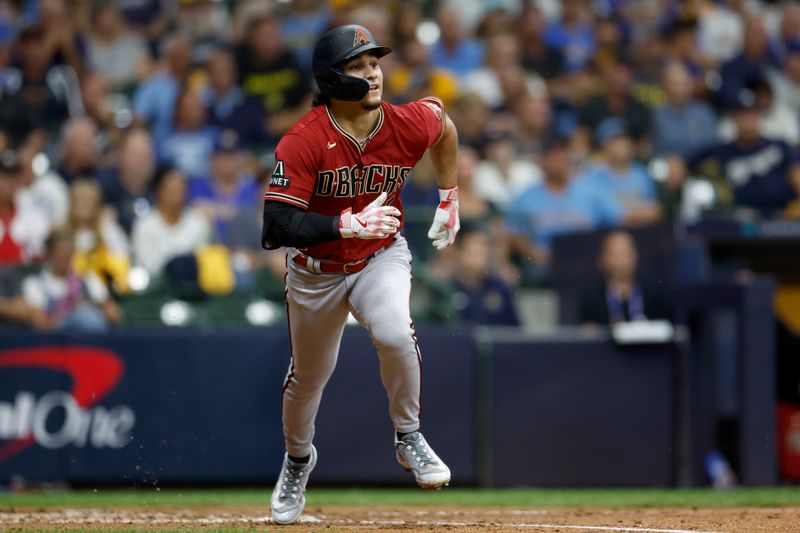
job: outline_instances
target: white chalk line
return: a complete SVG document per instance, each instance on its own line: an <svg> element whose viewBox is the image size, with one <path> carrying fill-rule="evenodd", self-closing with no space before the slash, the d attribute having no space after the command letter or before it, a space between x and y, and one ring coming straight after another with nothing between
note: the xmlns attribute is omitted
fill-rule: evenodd
<svg viewBox="0 0 800 533"><path fill-rule="evenodd" d="M142 525L218 525L234 523L251 524L273 524L271 516L219 516L215 515L199 516L191 516L191 512L181 513L152 513L118 512L96 509L65 509L60 511L20 513L0 513L0 523L11 524L24 524L32 521L48 523L54 525L109 524ZM695 530L593 525L576 525L545 523L522 523L450 521L440 520L372 520L330 519L323 515L319 517L305 513L297 522L313 524L323 523L331 525L350 526L488 527L499 527L519 529L560 529L620 533L726 533L719 531L705 531ZM500 516L504 514L521 515L547 514L547 511L533 510L486 511L480 513ZM418 511L411 514L421 515L434 514L441 516L466 513L439 511L432 512Z"/></svg>

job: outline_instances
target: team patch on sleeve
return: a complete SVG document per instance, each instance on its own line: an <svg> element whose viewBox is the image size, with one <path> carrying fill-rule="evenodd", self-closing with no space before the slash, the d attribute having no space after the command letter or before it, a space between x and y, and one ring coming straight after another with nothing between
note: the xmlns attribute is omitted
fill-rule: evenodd
<svg viewBox="0 0 800 533"><path fill-rule="evenodd" d="M270 180L270 187L275 187L287 189L290 185L290 179L284 175L284 163L282 160L278 160Z"/></svg>

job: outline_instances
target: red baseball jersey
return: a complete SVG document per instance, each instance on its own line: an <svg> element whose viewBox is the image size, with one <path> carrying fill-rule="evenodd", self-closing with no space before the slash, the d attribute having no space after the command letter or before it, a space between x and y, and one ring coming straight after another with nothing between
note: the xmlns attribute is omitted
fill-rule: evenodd
<svg viewBox="0 0 800 533"><path fill-rule="evenodd" d="M430 146L436 144L444 131L444 111L442 102L432 96L421 100L403 105L381 104L378 121L375 128L365 140L361 143L339 126L327 106L316 106L286 132L277 146L275 155L276 163L264 200L279 201L313 212L336 217L349 206L355 215L384 191L389 195L385 205L393 205L403 212L400 192L409 173ZM367 257L387 244L387 239L365 239L351 238L324 243L302 250L314 258L343 262L351 262Z"/></svg>

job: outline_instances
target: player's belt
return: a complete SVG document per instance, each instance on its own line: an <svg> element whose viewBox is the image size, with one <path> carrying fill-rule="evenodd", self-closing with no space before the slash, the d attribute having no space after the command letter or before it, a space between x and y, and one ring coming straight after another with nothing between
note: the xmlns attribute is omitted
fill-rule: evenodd
<svg viewBox="0 0 800 533"><path fill-rule="evenodd" d="M319 273L342 273L346 274L359 272L365 268L372 256L356 261L347 263L316 259L301 253L299 253L292 258L295 263L312 272Z"/></svg>
<svg viewBox="0 0 800 533"><path fill-rule="evenodd" d="M312 272L317 273L347 274L359 272L365 268L371 259L375 257L380 252L386 249L395 239L392 239L383 247L367 257L353 262L339 262L327 260L316 259L299 251L291 260L298 265Z"/></svg>

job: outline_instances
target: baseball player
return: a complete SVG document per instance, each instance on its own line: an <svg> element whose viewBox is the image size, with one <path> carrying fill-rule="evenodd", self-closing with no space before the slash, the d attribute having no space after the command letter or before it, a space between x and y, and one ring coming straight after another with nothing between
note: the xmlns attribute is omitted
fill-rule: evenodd
<svg viewBox="0 0 800 533"><path fill-rule="evenodd" d="M276 148L276 164L265 198L262 244L267 250L286 246L288 267L286 295L291 346L291 362L283 390L282 409L286 454L271 500L273 520L283 524L295 522L305 506L305 486L318 458L313 444L314 424L323 389L336 364L342 334L349 312L367 329L379 354L381 378L388 396L397 460L423 488L441 488L450 482L450 470L434 452L419 430L421 359L410 314L411 254L400 230L403 225L403 209L399 193L410 171L428 149L437 174L440 198L428 236L438 250L452 243L459 228L456 174L458 135L440 100L430 97L401 106L382 102L383 76L378 60L391 50L376 44L370 31L359 25L343 25L328 31L316 42L313 53L313 69L320 93L312 110L287 131Z"/></svg>

